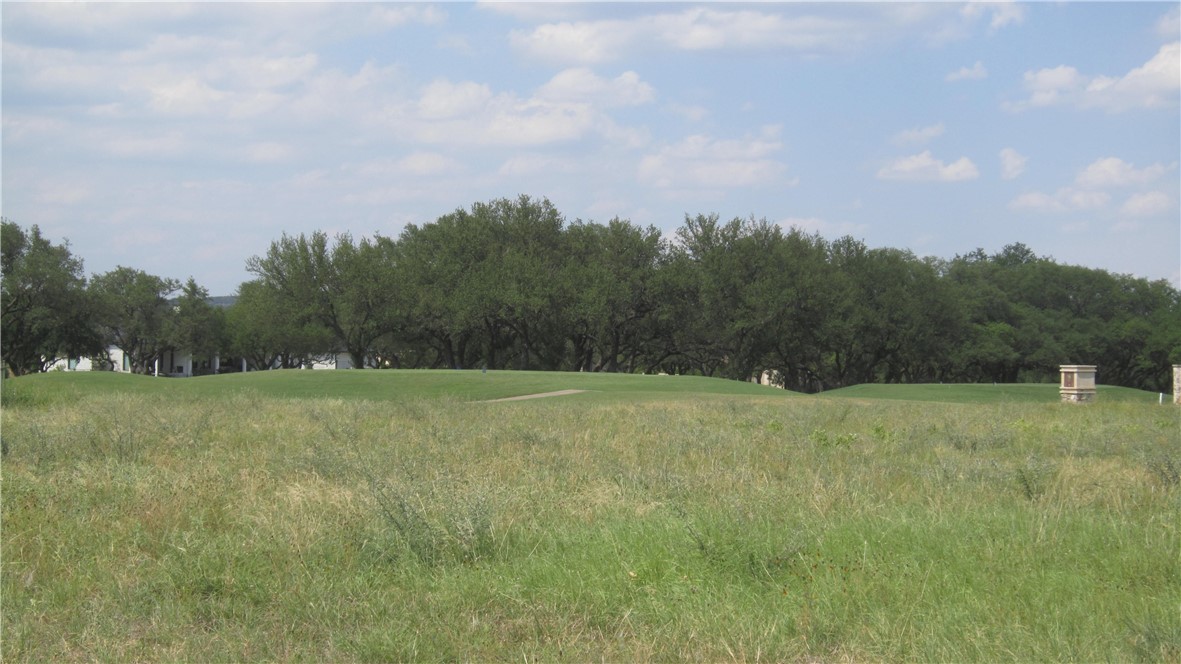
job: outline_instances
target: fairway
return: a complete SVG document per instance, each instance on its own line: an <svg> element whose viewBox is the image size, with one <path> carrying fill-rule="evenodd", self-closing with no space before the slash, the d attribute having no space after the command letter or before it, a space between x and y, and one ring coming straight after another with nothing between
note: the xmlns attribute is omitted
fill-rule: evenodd
<svg viewBox="0 0 1181 664"><path fill-rule="evenodd" d="M4 661L697 661L1175 661L1181 657L1181 572L1179 408L1113 398L1086 406L1055 403L1055 386L962 386L869 386L810 397L745 383L690 377L433 371L291 371L186 379L64 372L6 380L3 388L2 619ZM550 398L478 402L558 392Z"/></svg>
<svg viewBox="0 0 1181 664"><path fill-rule="evenodd" d="M1056 403L1060 402L1059 387L1055 384L863 384L822 393L824 397L841 398L902 400L920 402L963 403ZM1097 388L1097 402L1125 402L1151 404L1159 404L1163 399L1156 393L1122 387L1102 385ZM1167 403L1171 396L1166 394L1163 400Z"/></svg>
<svg viewBox="0 0 1181 664"><path fill-rule="evenodd" d="M592 401L704 396L732 396L779 399L798 395L786 391L750 383L690 376L664 376L603 373L426 370L336 371L282 370L175 379L106 372L50 372L7 382L5 397L38 402L70 401L88 394L155 394L183 398L238 395L254 395L281 398L325 398L394 401L441 399L460 401L485 401L567 390L580 390L573 398Z"/></svg>
<svg viewBox="0 0 1181 664"><path fill-rule="evenodd" d="M20 402L68 402L92 393L168 395L179 399L244 394L295 399L324 398L400 401L424 399L442 399L458 401L493 401L554 392L569 392L568 397L594 402L681 397L806 398L810 396L751 383L693 376L641 375L612 373L424 370L336 371L282 370L175 379L106 372L49 372L6 381L4 397ZM1056 384L867 384L823 392L817 398L957 403L1056 403L1060 400ZM1160 394L1102 384L1098 389L1099 402L1160 403Z"/></svg>

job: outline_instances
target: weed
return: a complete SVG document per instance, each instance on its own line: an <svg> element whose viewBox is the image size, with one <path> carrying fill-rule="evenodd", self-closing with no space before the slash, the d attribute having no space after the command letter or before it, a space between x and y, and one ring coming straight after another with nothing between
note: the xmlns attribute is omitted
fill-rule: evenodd
<svg viewBox="0 0 1181 664"><path fill-rule="evenodd" d="M889 444L895 442L897 439L897 435L895 431L882 422L876 422L872 428L872 434L874 438L880 442Z"/></svg>
<svg viewBox="0 0 1181 664"><path fill-rule="evenodd" d="M816 445L823 448L847 447L858 441L859 437L858 433L843 433L831 435L825 429L814 429L809 436L809 439Z"/></svg>
<svg viewBox="0 0 1181 664"><path fill-rule="evenodd" d="M1015 469L1014 476L1023 496L1030 501L1035 501L1042 497L1046 490L1048 479L1051 469L1050 464L1035 458L1030 458Z"/></svg>
<svg viewBox="0 0 1181 664"><path fill-rule="evenodd" d="M490 558L496 551L491 502L484 493L445 477L437 477L429 482L418 482L413 466L405 462L399 463L399 470L394 479L380 471L381 465L373 458L374 444L361 442L359 428L352 419L353 414L347 412L342 415L318 417L336 453L318 446L313 455L313 463L334 477L345 482L365 480L378 516L385 529L378 542L384 559L399 560L401 551L407 552L423 565L434 566L452 563L473 564Z"/></svg>
<svg viewBox="0 0 1181 664"><path fill-rule="evenodd" d="M1165 453L1161 453L1150 457L1146 460L1146 465L1148 469L1164 487L1169 488L1177 486L1181 481L1181 465L1179 465L1172 455Z"/></svg>
<svg viewBox="0 0 1181 664"><path fill-rule="evenodd" d="M1153 621L1144 623L1128 622L1127 629L1131 635L1130 639L1136 659L1143 662L1175 662L1181 660L1181 628L1172 620L1163 625Z"/></svg>

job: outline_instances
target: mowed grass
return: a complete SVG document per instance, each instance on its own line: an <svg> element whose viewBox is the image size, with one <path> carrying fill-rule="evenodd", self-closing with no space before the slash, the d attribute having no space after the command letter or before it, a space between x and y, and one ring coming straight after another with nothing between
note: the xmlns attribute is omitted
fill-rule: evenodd
<svg viewBox="0 0 1181 664"><path fill-rule="evenodd" d="M397 401L440 399L479 401L566 390L587 391L574 397L582 401L729 395L749 397L786 398L795 393L749 383L692 376L664 376L603 373L421 370L341 371L283 370L175 379L107 372L50 372L7 381L4 397L14 403L65 403L96 393L139 395L165 395L179 399L244 395L284 398L335 398L348 400Z"/></svg>
<svg viewBox="0 0 1181 664"><path fill-rule="evenodd" d="M431 374L406 372L396 398L355 398L372 387L276 396L258 388L186 390L201 381L157 380L158 390L93 389L100 383L44 382L8 382L3 406L2 643L4 661L148 660L255 661L557 660L830 661L1176 661L1181 658L1180 410L1170 406L1110 401L1085 406L1018 402L967 404L735 394L730 384L702 389L648 387L518 402L472 403L483 398L584 387L505 373L501 392L414 383ZM326 381L375 380L366 372L314 373ZM72 385L68 400L37 391L49 384ZM672 377L633 377L670 385Z"/></svg>
<svg viewBox="0 0 1181 664"><path fill-rule="evenodd" d="M823 396L838 398L905 400L920 402L962 403L1055 403L1060 401L1059 386L1055 384L864 384L825 392ZM1117 386L1099 385L1096 391L1096 401L1101 403L1122 402L1153 404L1168 403L1172 396Z"/></svg>

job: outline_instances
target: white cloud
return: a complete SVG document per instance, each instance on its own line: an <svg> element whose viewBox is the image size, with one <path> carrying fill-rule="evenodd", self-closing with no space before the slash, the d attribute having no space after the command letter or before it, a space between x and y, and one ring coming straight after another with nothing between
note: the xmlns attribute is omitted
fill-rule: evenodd
<svg viewBox="0 0 1181 664"><path fill-rule="evenodd" d="M1024 86L1029 95L1025 101L1004 104L1005 109L1015 111L1064 104L1086 109L1095 108L1114 113L1135 109L1144 109L1176 107L1181 89L1181 41L1163 45L1156 55L1143 65L1120 77L1086 76L1073 67L1064 65L1024 73Z"/></svg>
<svg viewBox="0 0 1181 664"><path fill-rule="evenodd" d="M450 175L461 172L464 168L461 163L450 157L434 152L418 151L399 158L378 158L347 164L341 167L339 175L348 181L371 184L378 183L384 187L403 184L401 181L407 178L418 178L443 175ZM302 183L309 185L322 181L328 174L321 171L297 176ZM414 186L421 186L420 182Z"/></svg>
<svg viewBox="0 0 1181 664"><path fill-rule="evenodd" d="M1167 12L1161 16L1156 25L1156 33L1162 38L1168 40L1175 40L1181 37L1181 7L1175 5Z"/></svg>
<svg viewBox="0 0 1181 664"><path fill-rule="evenodd" d="M1024 209L1039 212L1051 212L1058 213L1072 211L1096 209L1105 206L1110 200L1110 195L1104 192L1081 190L1067 187L1060 189L1053 195L1037 192L1030 192L1017 197L1008 205L1012 209Z"/></svg>
<svg viewBox="0 0 1181 664"><path fill-rule="evenodd" d="M37 201L38 205L51 206L63 205L67 206L81 204L92 198L94 191L92 187L87 184L79 183L72 181L59 182L46 179L40 179L31 185L29 190L33 199Z"/></svg>
<svg viewBox="0 0 1181 664"><path fill-rule="evenodd" d="M1057 67L1042 69L1035 72L1025 72L1024 77L1024 86L1030 93L1030 97L1025 104L1034 107L1049 106L1060 102L1067 96L1076 94L1078 90L1082 88L1086 79L1073 67L1062 65Z"/></svg>
<svg viewBox="0 0 1181 664"><path fill-rule="evenodd" d="M318 58L313 52L298 56L268 56L256 55L228 58L214 63L215 70L209 75L225 78L236 88L250 90L280 88L304 80L316 70L319 64Z"/></svg>
<svg viewBox="0 0 1181 664"><path fill-rule="evenodd" d="M1168 169L1160 163L1139 169L1117 157L1107 157L1092 162L1076 176L1073 186L1061 187L1053 195L1040 192L1028 192L1010 201L1009 208L1054 213L1096 210L1107 206L1113 196L1105 189L1118 188L1143 187L1157 181ZM1132 194L1118 210L1123 216L1151 216L1160 214L1173 208L1173 199L1166 193L1159 191L1143 191Z"/></svg>
<svg viewBox="0 0 1181 664"><path fill-rule="evenodd" d="M466 36L459 34L453 34L440 37L436 43L439 48L464 55L472 55L476 54L476 50L472 45Z"/></svg>
<svg viewBox="0 0 1181 664"><path fill-rule="evenodd" d="M130 134L102 131L85 137L85 143L94 146L101 152L120 158L146 158L177 157L191 152L195 146L185 135L178 131L169 131L152 135L147 133L134 133Z"/></svg>
<svg viewBox="0 0 1181 664"><path fill-rule="evenodd" d="M1151 191L1134 194L1121 206L1120 211L1123 215L1139 217L1160 215L1169 211L1174 207L1173 201L1166 193L1158 191Z"/></svg>
<svg viewBox="0 0 1181 664"><path fill-rule="evenodd" d="M709 117L710 113L709 109L705 107L697 105L688 105L673 103L665 106L667 110L686 119L688 122L699 122Z"/></svg>
<svg viewBox="0 0 1181 664"><path fill-rule="evenodd" d="M803 52L842 52L862 42L872 33L871 25L861 25L849 19L812 15L792 17L780 13L750 10L727 10L696 6L679 12L663 12L622 20L615 19L549 23L535 27L530 31L515 31L509 36L514 47L540 59L563 62L602 63L622 58L633 49L660 49L694 51L730 49L752 50L779 49Z"/></svg>
<svg viewBox="0 0 1181 664"><path fill-rule="evenodd" d="M563 62L578 62L591 64L606 62L617 58L635 38L636 26L628 22L611 20L573 23L568 22L545 24L535 28L529 33L514 31L510 36L511 43L517 48L543 60Z"/></svg>
<svg viewBox="0 0 1181 664"><path fill-rule="evenodd" d="M490 88L486 85L468 81L455 83L445 80L437 80L425 86L417 104L420 117L431 119L444 119L469 115L479 112L485 108L493 96Z"/></svg>
<svg viewBox="0 0 1181 664"><path fill-rule="evenodd" d="M427 5L405 4L383 4L369 7L369 13L365 23L370 26L375 26L387 29L401 26L409 23L436 24L443 22L446 18L445 14L435 7Z"/></svg>
<svg viewBox="0 0 1181 664"><path fill-rule="evenodd" d="M548 104L531 101L500 106L489 118L485 130L479 133L485 142L506 145L537 145L578 139L593 130L602 117L587 105L573 104Z"/></svg>
<svg viewBox="0 0 1181 664"><path fill-rule="evenodd" d="M1076 185L1087 187L1115 187L1145 184L1157 180L1165 171L1165 167L1159 163L1137 170L1133 165L1115 157L1109 157L1097 160L1086 167L1076 178Z"/></svg>
<svg viewBox="0 0 1181 664"><path fill-rule="evenodd" d="M773 157L782 149L778 127L766 127L759 136L728 140L716 139L707 135L692 135L675 144L665 146L642 159L638 168L638 175L641 182L660 189L707 189L749 187L773 184L786 171L786 166Z"/></svg>
<svg viewBox="0 0 1181 664"><path fill-rule="evenodd" d="M284 143L276 142L257 142L246 146L244 150L244 155L247 160L255 162L266 163L273 163L285 161L291 158L295 152L292 146Z"/></svg>
<svg viewBox="0 0 1181 664"><path fill-rule="evenodd" d="M878 171L877 178L885 180L910 181L929 181L952 182L976 179L979 175L978 169L966 156L949 164L935 158L929 150L918 154L900 158L892 162Z"/></svg>
<svg viewBox="0 0 1181 664"><path fill-rule="evenodd" d="M1085 92L1089 104L1114 111L1135 107L1155 108L1176 105L1177 95L1181 88L1181 42L1174 42L1161 47L1156 56L1144 65L1133 70L1120 78L1097 76L1088 85Z"/></svg>
<svg viewBox="0 0 1181 664"><path fill-rule="evenodd" d="M816 16L806 16L791 18L778 14L756 11L722 11L709 8L693 8L679 14L669 15L660 21L658 33L662 41L684 50L715 50L725 48L786 48L796 50L829 49L839 45L837 38L845 22L834 19Z"/></svg>
<svg viewBox="0 0 1181 664"><path fill-rule="evenodd" d="M527 3L527 20L547 20L544 24L510 33L510 42L517 50L548 62L568 62L594 64L624 59L637 51L779 51L809 56L851 52L875 43L888 43L921 36L938 43L966 37L980 17L988 16L991 31L1022 22L1026 10L1020 3L978 3L964 11L937 3L886 3L859 6L855 12L839 4L768 3L738 10L721 2L674 11L657 2L652 13L641 13L625 19L574 19L571 14L588 14L581 5L561 3L561 10L536 12L535 8L547 9L550 3Z"/></svg>
<svg viewBox="0 0 1181 664"><path fill-rule="evenodd" d="M594 133L610 143L625 147L636 147L647 142L645 131L618 125L607 112L610 108L648 103L653 97L653 90L633 72L625 72L612 80L600 77L588 69L577 68L561 71L529 97L522 97L513 92L495 92L489 85L470 81L455 83L445 80L437 80L424 87L418 100L412 104L414 112L404 116L396 104L385 107L381 122L396 135L405 140L435 144L521 146L533 146L577 140Z"/></svg>
<svg viewBox="0 0 1181 664"><path fill-rule="evenodd" d="M514 177L533 176L572 171L574 165L568 160L546 155L530 153L515 155L503 162L497 171L497 174L506 177Z"/></svg>
<svg viewBox="0 0 1181 664"><path fill-rule="evenodd" d="M415 152L399 160L395 165L398 172L405 175L424 176L437 175L447 173L456 172L462 169L461 164L455 160L440 154L431 152Z"/></svg>
<svg viewBox="0 0 1181 664"><path fill-rule="evenodd" d="M959 21L946 21L935 32L928 36L928 41L935 45L940 45L970 37L976 25L982 17L988 17L989 32L994 33L1005 26L1023 23L1027 11L1023 5L1013 2L980 2L974 1L961 5L958 13Z"/></svg>
<svg viewBox="0 0 1181 664"><path fill-rule="evenodd" d="M158 112L181 115L207 114L216 110L228 94L213 88L201 81L194 78L187 78L174 82L162 84L151 89L151 107Z"/></svg>
<svg viewBox="0 0 1181 664"><path fill-rule="evenodd" d="M951 82L966 80L977 80L986 78L989 74L981 61L976 61L972 67L962 67L957 71L949 73L945 78L946 81Z"/></svg>
<svg viewBox="0 0 1181 664"><path fill-rule="evenodd" d="M975 18L987 12L991 13L989 24L991 29L996 30L1011 24L1020 24L1025 20L1026 8L1016 2L972 1L961 10L964 16L971 18Z"/></svg>
<svg viewBox="0 0 1181 664"><path fill-rule="evenodd" d="M587 3L556 2L552 1L524 2L506 2L499 0L477 0L475 5L477 9L493 12L509 16L522 22L530 23L549 22L568 20L582 16L587 13Z"/></svg>
<svg viewBox="0 0 1181 664"><path fill-rule="evenodd" d="M640 80L640 76L633 71L628 71L611 80L600 77L587 68L573 68L560 72L538 90L536 96L541 99L559 102L579 102L594 103L601 106L630 106L646 104L654 99L654 91L650 85Z"/></svg>
<svg viewBox="0 0 1181 664"><path fill-rule="evenodd" d="M441 118L423 118L419 121L402 118L391 118L392 130L405 134L405 140L425 143L476 146L533 146L577 140L599 127L609 128L611 123L587 104L559 104L519 98L509 92L494 95L483 107L474 108L468 113Z"/></svg>
<svg viewBox="0 0 1181 664"><path fill-rule="evenodd" d="M945 131L945 127L943 123L904 130L894 135L891 140L894 144L899 145L921 144L926 143L942 135Z"/></svg>
<svg viewBox="0 0 1181 664"><path fill-rule="evenodd" d="M1001 167L1002 178L1006 180L1015 179L1023 173L1027 162L1027 158L1016 151L1015 149L1006 147L1000 151Z"/></svg>
<svg viewBox="0 0 1181 664"><path fill-rule="evenodd" d="M788 217L778 222L779 226L786 229L796 228L806 233L812 233L827 237L859 236L864 234L868 229L868 225L849 222L835 222L816 217Z"/></svg>

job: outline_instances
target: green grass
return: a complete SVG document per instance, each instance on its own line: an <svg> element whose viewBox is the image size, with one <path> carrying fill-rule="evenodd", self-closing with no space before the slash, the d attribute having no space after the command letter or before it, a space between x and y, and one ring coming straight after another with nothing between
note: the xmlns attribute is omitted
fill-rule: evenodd
<svg viewBox="0 0 1181 664"><path fill-rule="evenodd" d="M479 401L571 389L586 389L586 393L565 397L587 402L708 396L759 397L777 399L803 395L744 382L689 376L658 376L600 373L423 370L329 371L286 370L177 379L152 377L109 372L53 372L6 380L3 397L11 402L50 403L69 402L93 393L126 394L163 394L177 399L245 394L282 398L329 398L401 401L424 399L452 399L462 401ZM1058 403L1058 387L1053 384L865 384L824 392L823 398L881 399L949 403ZM1097 397L1100 402L1159 403L1159 394L1127 388L1099 385Z"/></svg>
<svg viewBox="0 0 1181 664"><path fill-rule="evenodd" d="M914 384L910 385L888 384L864 384L825 392L823 396L862 399L885 399L923 402L968 403L1054 403L1060 401L1059 390L1057 384ZM1160 403L1160 396L1156 393L1116 386L1098 385L1096 396L1097 402L1130 402L1156 404ZM1165 403L1169 401L1172 395L1165 395Z"/></svg>
<svg viewBox="0 0 1181 664"><path fill-rule="evenodd" d="M408 660L707 661L1178 661L1181 657L1181 461L1178 408L1109 400L1084 407L1030 402L956 404L873 398L802 398L750 386L666 377L464 375L458 384L449 372L289 372L243 389L226 379L108 381L54 376L15 379L4 387L0 616L3 661L404 661ZM473 404L472 400L588 386L563 381L598 381L599 392L533 401Z"/></svg>
<svg viewBox="0 0 1181 664"><path fill-rule="evenodd" d="M280 398L330 398L399 401L426 399L452 399L462 401L477 401L572 389L588 390L586 394L567 396L582 401L660 398L669 396L724 395L781 399L795 394L750 383L690 376L660 376L600 373L426 370L338 371L284 370L175 379L106 372L50 372L6 381L4 397L17 401L38 403L67 402L95 393L148 395L159 394L181 399L247 394Z"/></svg>

